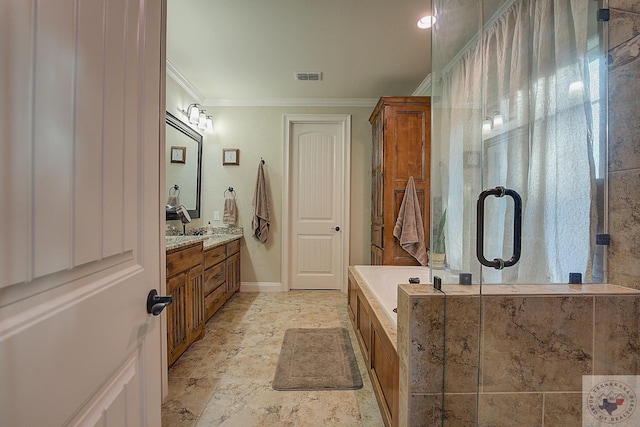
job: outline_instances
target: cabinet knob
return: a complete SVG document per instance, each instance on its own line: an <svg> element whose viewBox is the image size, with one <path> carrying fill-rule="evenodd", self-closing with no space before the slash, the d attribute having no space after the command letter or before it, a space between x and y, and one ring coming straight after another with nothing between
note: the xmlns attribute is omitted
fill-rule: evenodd
<svg viewBox="0 0 640 427"><path fill-rule="evenodd" d="M337 227L332 227L331 230L340 231L340 226L335 226Z"/></svg>
<svg viewBox="0 0 640 427"><path fill-rule="evenodd" d="M161 313L164 308L172 303L172 296L158 296L157 290L153 289L149 293L147 299L147 312L153 316L157 316Z"/></svg>

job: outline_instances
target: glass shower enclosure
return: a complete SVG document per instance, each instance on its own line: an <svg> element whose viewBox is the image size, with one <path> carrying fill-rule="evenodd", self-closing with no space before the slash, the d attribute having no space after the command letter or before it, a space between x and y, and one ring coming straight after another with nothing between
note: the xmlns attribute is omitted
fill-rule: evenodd
<svg viewBox="0 0 640 427"><path fill-rule="evenodd" d="M432 30L432 112L431 265L434 282L441 283L441 303L433 312L432 328L442 331L432 348L431 367L439 379L433 387L410 397L410 415L422 405L429 425L532 426L552 425L577 426L598 422L598 411L607 415L606 402L621 402L614 412L630 402L614 386L592 398L592 420L585 397L599 379L595 374L612 372L613 359L598 350L599 316L620 301L604 299L613 292L606 283L606 178L607 82L605 56L607 37L607 2L590 0L432 0L435 23ZM444 253L444 261L438 266L436 253Z"/></svg>
<svg viewBox="0 0 640 427"><path fill-rule="evenodd" d="M604 203L606 154L606 121L603 23L597 17L598 1L470 0L434 0L436 21L432 34L433 174L432 196L434 236L443 236L447 272L471 273L475 283L568 283L571 273L580 273L582 282L604 282L602 246L595 243L605 229ZM515 199L497 190L478 205L477 201L483 191L496 188L511 189L520 196L522 210L516 215ZM519 252L519 260L507 269L479 263L477 248L487 261L510 259ZM478 223L478 208L483 214L484 222Z"/></svg>

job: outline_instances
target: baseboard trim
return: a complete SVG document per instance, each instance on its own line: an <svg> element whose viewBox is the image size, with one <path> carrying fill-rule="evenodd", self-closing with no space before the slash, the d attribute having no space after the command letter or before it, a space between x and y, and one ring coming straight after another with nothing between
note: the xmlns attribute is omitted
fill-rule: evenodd
<svg viewBox="0 0 640 427"><path fill-rule="evenodd" d="M284 292L289 290L284 288L282 283L274 282L242 282L240 288L240 292Z"/></svg>

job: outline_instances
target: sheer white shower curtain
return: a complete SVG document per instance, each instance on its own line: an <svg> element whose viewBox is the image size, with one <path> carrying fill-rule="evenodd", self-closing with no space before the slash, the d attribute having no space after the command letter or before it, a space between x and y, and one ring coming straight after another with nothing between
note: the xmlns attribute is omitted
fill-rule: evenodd
<svg viewBox="0 0 640 427"><path fill-rule="evenodd" d="M533 283L566 282L570 272L581 272L589 281L593 230L591 121L587 69L587 3L580 0L521 0L515 2L494 22L485 28L476 45L466 53L443 76L443 105L447 106L442 117L442 141L449 141L449 149L442 160L447 176L442 178L447 185L444 203L447 209L446 246L448 264L453 271L473 271L475 263L475 204L480 191L500 185L517 190L523 198L523 240L521 261L514 267L500 271L483 268L483 283ZM485 256L489 259L510 257L513 252L513 206L505 199L489 198L485 205ZM483 118L493 118L498 113L506 120L502 128L494 125L492 131L481 139ZM482 165L475 165L466 159L465 151L482 153Z"/></svg>

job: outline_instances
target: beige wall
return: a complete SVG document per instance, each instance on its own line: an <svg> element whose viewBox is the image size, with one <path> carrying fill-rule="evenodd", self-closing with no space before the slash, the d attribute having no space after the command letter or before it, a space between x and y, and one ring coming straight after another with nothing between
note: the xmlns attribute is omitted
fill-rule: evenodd
<svg viewBox="0 0 640 427"><path fill-rule="evenodd" d="M349 265L368 264L370 240L370 190L371 128L368 119L373 107L336 108L322 107L209 107L205 105L206 111L214 117L214 134L204 134L202 174L201 218L192 222L193 227L205 226L210 220L213 226L223 226L222 221L213 221L214 211L219 211L222 218L224 190L231 185L237 193L238 225L244 228L244 237L241 250L242 263L241 272L242 283L281 283L282 222L282 196L284 130L283 114L350 114L352 122L351 143L351 219ZM252 202L258 163L262 157L265 161L265 175L268 187L271 216L270 238L264 246L251 236ZM179 109L187 107L194 100L172 79L167 76L167 111L186 121ZM240 150L240 166L222 166L222 148L236 148Z"/></svg>
<svg viewBox="0 0 640 427"><path fill-rule="evenodd" d="M611 0L609 4L611 11L611 19L609 23L609 195L609 232L611 236L608 263L608 282L640 289L640 264L638 260L640 244L640 107L638 101L640 97L640 58L637 51L640 46L640 3L636 0Z"/></svg>

